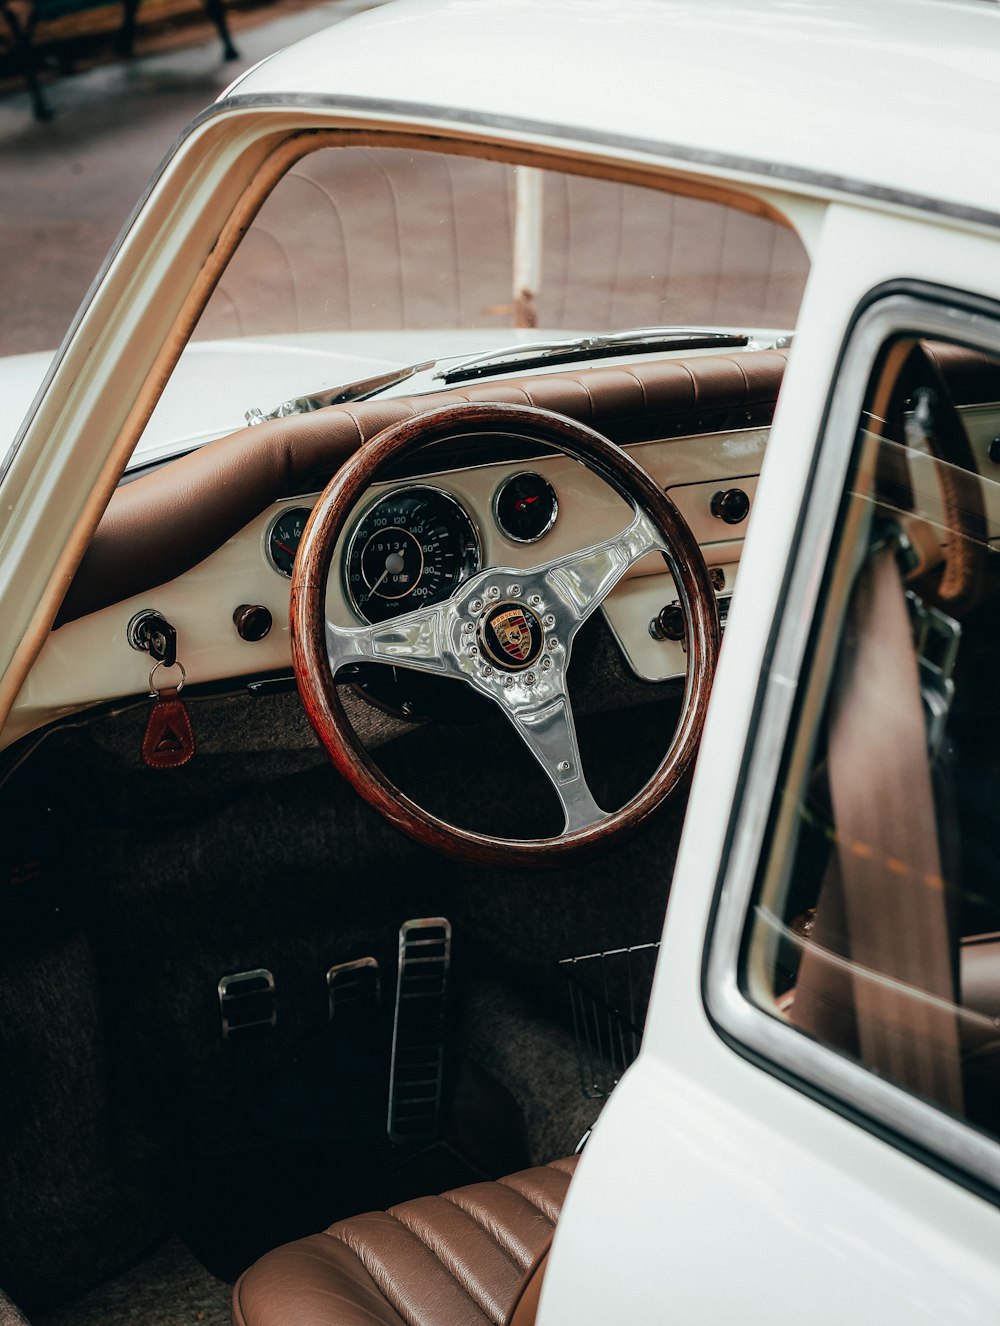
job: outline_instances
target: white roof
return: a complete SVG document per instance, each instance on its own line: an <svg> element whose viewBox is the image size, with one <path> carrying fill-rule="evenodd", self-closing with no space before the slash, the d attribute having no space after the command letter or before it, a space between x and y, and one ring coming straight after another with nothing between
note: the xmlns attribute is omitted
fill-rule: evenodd
<svg viewBox="0 0 1000 1326"><path fill-rule="evenodd" d="M399 0L336 25L268 59L238 83L233 95L338 96L439 108L444 117L543 122L596 134L679 146L698 160L715 154L777 168L772 173L826 177L1000 213L1000 8L983 0L606 0Z"/></svg>

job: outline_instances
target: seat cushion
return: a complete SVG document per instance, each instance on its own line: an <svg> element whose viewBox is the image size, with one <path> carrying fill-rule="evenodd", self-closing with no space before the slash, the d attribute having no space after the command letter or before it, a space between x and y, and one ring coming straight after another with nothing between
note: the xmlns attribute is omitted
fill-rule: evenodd
<svg viewBox="0 0 1000 1326"><path fill-rule="evenodd" d="M576 1157L516 1173L497 1182L479 1183L338 1222L324 1232L274 1249L243 1274L234 1288L232 1313L235 1326L503 1326L517 1301L526 1277L546 1253L576 1164Z"/></svg>

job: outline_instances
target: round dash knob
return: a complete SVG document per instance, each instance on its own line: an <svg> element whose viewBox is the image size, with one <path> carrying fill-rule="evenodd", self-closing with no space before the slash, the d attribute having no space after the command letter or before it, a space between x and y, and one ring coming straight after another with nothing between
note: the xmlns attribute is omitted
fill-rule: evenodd
<svg viewBox="0 0 1000 1326"><path fill-rule="evenodd" d="M747 519L750 509L750 499L746 492L738 487L717 491L710 500L710 513L728 524L736 525Z"/></svg>
<svg viewBox="0 0 1000 1326"><path fill-rule="evenodd" d="M654 640L661 640L680 641L684 639L686 627L683 613L678 603L673 603L665 606L649 624L649 633Z"/></svg>
<svg viewBox="0 0 1000 1326"><path fill-rule="evenodd" d="M233 614L233 619L237 632L242 639L248 642L257 642L266 637L270 631L273 623L272 615L268 609L261 605L255 605L243 604L236 608Z"/></svg>

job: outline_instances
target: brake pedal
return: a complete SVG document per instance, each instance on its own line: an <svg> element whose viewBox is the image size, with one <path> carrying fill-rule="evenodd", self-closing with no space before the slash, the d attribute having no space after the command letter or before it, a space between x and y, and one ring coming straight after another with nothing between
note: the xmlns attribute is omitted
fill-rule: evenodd
<svg viewBox="0 0 1000 1326"><path fill-rule="evenodd" d="M451 944L451 924L445 917L406 920L400 929L398 967L389 1086L388 1137L394 1143L429 1141L439 1133L443 1085L446 998Z"/></svg>
<svg viewBox="0 0 1000 1326"><path fill-rule="evenodd" d="M367 1013L373 1014L377 1012L381 998L381 979L378 961L372 955L359 959L334 965L327 971L328 1003L328 1020L331 1025L339 1026L345 1023L352 1025Z"/></svg>

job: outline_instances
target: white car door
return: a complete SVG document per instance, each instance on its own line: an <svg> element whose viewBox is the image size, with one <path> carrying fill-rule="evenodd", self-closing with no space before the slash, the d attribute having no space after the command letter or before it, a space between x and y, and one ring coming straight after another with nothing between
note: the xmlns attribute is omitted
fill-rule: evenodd
<svg viewBox="0 0 1000 1326"><path fill-rule="evenodd" d="M559 1227L541 1306L541 1322L645 1321L980 1322L996 1321L1000 1099L994 1067L1000 961L988 933L999 896L991 824L972 800L1000 771L987 689L968 664L997 638L989 538L997 535L999 469L988 451L1000 414L1000 282L995 238L837 204L827 216L774 424L721 658L672 891L643 1050L607 1107L586 1150ZM827 969L810 993L830 998L830 971L841 1006L807 1015L807 956ZM972 469L947 447L943 466L932 453L958 426L972 439ZM886 552L881 521L900 523L923 554ZM946 578L965 555L982 579L947 601ZM831 872L852 925L832 940ZM955 426L938 360L962 408ZM870 603L875 566L889 597ZM862 648L885 652L885 680ZM978 984L966 973L969 946L980 963ZM839 721L861 714L846 744ZM947 849L956 829L966 856Z"/></svg>

